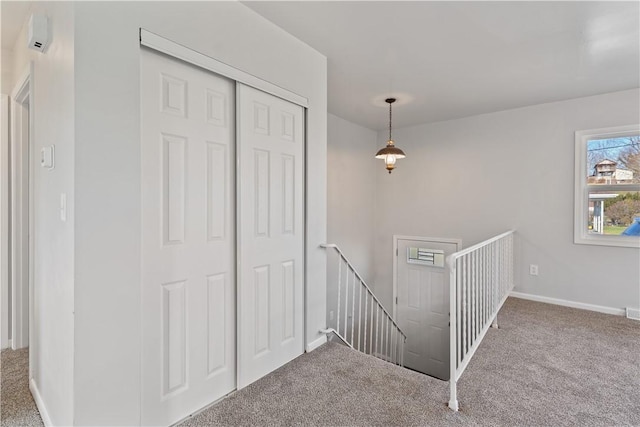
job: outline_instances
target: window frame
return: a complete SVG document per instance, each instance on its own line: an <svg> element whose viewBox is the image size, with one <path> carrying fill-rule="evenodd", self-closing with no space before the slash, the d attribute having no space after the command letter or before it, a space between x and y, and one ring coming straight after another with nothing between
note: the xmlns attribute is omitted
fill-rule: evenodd
<svg viewBox="0 0 640 427"><path fill-rule="evenodd" d="M587 143L592 140L640 135L640 124L579 131L575 131L575 160L574 221L574 244L581 244L606 246L640 248L640 236L625 236L592 234L588 232L588 221L589 191L595 188L599 191L640 191L640 184L633 184L587 185L587 178Z"/></svg>

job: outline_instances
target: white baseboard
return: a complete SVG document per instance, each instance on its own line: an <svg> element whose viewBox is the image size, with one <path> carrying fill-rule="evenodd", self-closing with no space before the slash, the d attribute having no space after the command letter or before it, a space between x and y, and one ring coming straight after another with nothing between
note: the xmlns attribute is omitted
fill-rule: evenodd
<svg viewBox="0 0 640 427"><path fill-rule="evenodd" d="M7 349L11 349L12 347L12 340L10 339L8 340L7 341L3 347L2 345L2 350Z"/></svg>
<svg viewBox="0 0 640 427"><path fill-rule="evenodd" d="M626 310L626 317L630 319L636 320L640 320L640 309L636 308L627 307Z"/></svg>
<svg viewBox="0 0 640 427"><path fill-rule="evenodd" d="M170 425L170 427L175 427L196 416L222 401L231 396L237 392L237 390L235 390L212 402L206 405L176 422Z"/></svg>
<svg viewBox="0 0 640 427"><path fill-rule="evenodd" d="M54 426L50 419L44 403L39 392L36 384L33 379L29 379L29 387L44 424L47 427Z"/></svg>
<svg viewBox="0 0 640 427"><path fill-rule="evenodd" d="M306 348L306 352L310 352L316 349L328 341L326 335L322 335L322 336L308 344L307 344Z"/></svg>
<svg viewBox="0 0 640 427"><path fill-rule="evenodd" d="M596 305L560 299L512 291L511 291L509 296L517 298L558 305L568 307L592 311L608 314L623 316L625 315L625 310L621 308L616 308Z"/></svg>

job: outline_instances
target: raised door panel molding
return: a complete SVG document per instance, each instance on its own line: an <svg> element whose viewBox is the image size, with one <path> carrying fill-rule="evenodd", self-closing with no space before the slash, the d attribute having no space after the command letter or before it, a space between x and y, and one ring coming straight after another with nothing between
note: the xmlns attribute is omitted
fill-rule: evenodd
<svg viewBox="0 0 640 427"><path fill-rule="evenodd" d="M186 158L186 145L187 139L179 136L162 134L163 154L162 181L163 210L162 214L163 220L163 226L164 242L166 245L184 243L185 233L185 228Z"/></svg>
<svg viewBox="0 0 640 427"><path fill-rule="evenodd" d="M229 183L227 182L229 175L227 171L227 146L216 142L207 142L207 238L209 241L216 240L220 240L225 238L227 206L227 190Z"/></svg>
<svg viewBox="0 0 640 427"><path fill-rule="evenodd" d="M270 324L271 320L270 311L270 299L271 295L270 276L270 266L267 265L254 268L254 291L255 305L254 309L255 323L255 337L254 357L259 357L270 350Z"/></svg>
<svg viewBox="0 0 640 427"><path fill-rule="evenodd" d="M227 353L226 343L227 319L228 286L227 275L223 273L207 277L207 326L208 376L212 376L223 370L227 367L226 353Z"/></svg>
<svg viewBox="0 0 640 427"><path fill-rule="evenodd" d="M254 223L256 237L269 237L270 215L270 152L262 150L254 150L254 160L255 194Z"/></svg>
<svg viewBox="0 0 640 427"><path fill-rule="evenodd" d="M283 309L282 311L283 321L282 342L284 343L294 338L295 334L295 270L294 260L290 260L282 263L282 292L283 300L282 305Z"/></svg>
<svg viewBox="0 0 640 427"><path fill-rule="evenodd" d="M282 155L282 183L283 187L282 192L282 199L283 203L282 212L282 234L294 234L295 214L296 205L295 196L295 157L290 155Z"/></svg>
<svg viewBox="0 0 640 427"><path fill-rule="evenodd" d="M206 119L208 123L221 127L227 127L227 122L226 113L228 109L227 106L227 99L226 95L217 91L211 89L207 89L206 94L207 103L206 110Z"/></svg>
<svg viewBox="0 0 640 427"><path fill-rule="evenodd" d="M270 110L269 106L261 103L254 102L254 107L253 126L254 132L258 134L269 135L270 133Z"/></svg>
<svg viewBox="0 0 640 427"><path fill-rule="evenodd" d="M181 117L187 117L187 81L167 74L161 73L161 87L162 85L160 111L169 114Z"/></svg>
<svg viewBox="0 0 640 427"><path fill-rule="evenodd" d="M295 143L295 117L292 113L285 111L281 112L282 121L282 125L281 133L282 139L291 141Z"/></svg>
<svg viewBox="0 0 640 427"><path fill-rule="evenodd" d="M186 329L187 325L186 312L187 297L186 292L186 281L162 284L162 355L163 365L162 373L163 395L166 396L178 393L187 388L187 338Z"/></svg>

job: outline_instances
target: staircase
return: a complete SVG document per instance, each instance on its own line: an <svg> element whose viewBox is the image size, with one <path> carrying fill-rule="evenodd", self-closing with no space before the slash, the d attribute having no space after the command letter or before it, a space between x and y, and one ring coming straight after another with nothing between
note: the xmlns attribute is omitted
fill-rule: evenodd
<svg viewBox="0 0 640 427"><path fill-rule="evenodd" d="M497 315L514 286L514 237L515 231L511 230L448 256L446 266L450 276L449 313L449 339L450 399L447 405L454 411L458 411L457 383L490 327L498 328ZM403 355L407 337L393 318L376 297L337 245L324 243L323 247L336 257L336 263L329 262L327 304L329 308L327 329L320 331L335 336L349 347L397 365L404 366Z"/></svg>
<svg viewBox="0 0 640 427"><path fill-rule="evenodd" d="M357 271L345 256L338 246L334 244L325 244L320 245L337 256L337 262L329 265L335 266L335 270L329 273L334 277L329 277L328 296L327 304L330 309L328 317L328 328L320 331L327 334L332 334L349 347L397 365L403 366L403 355L406 336L389 313L376 297Z"/></svg>

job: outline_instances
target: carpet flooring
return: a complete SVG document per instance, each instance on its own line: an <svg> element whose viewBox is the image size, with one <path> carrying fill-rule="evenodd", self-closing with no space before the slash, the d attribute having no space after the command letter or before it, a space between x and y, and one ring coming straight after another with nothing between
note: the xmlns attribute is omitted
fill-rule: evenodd
<svg viewBox="0 0 640 427"><path fill-rule="evenodd" d="M640 323L621 317L509 298L499 316L500 330L490 330L459 382L458 393L461 409L457 414L447 409L448 383L392 365L335 343L328 343L317 350L303 356L184 422L181 427L225 425L234 426L300 426L323 425L374 426L454 425L511 426L640 426Z"/></svg>
<svg viewBox="0 0 640 427"><path fill-rule="evenodd" d="M28 378L28 349L12 350L8 349L2 351L0 363L0 426L44 426L38 410L29 389Z"/></svg>
<svg viewBox="0 0 640 427"><path fill-rule="evenodd" d="M221 426L419 426L640 426L640 322L614 316L510 298L499 315L500 330L491 329L459 382L458 392L461 410L455 414L447 408L448 383L395 366L334 343L328 343L313 352L306 354L182 423L180 427ZM35 426L43 424L28 390L27 377L28 354L26 350L16 351L2 351L1 426Z"/></svg>

